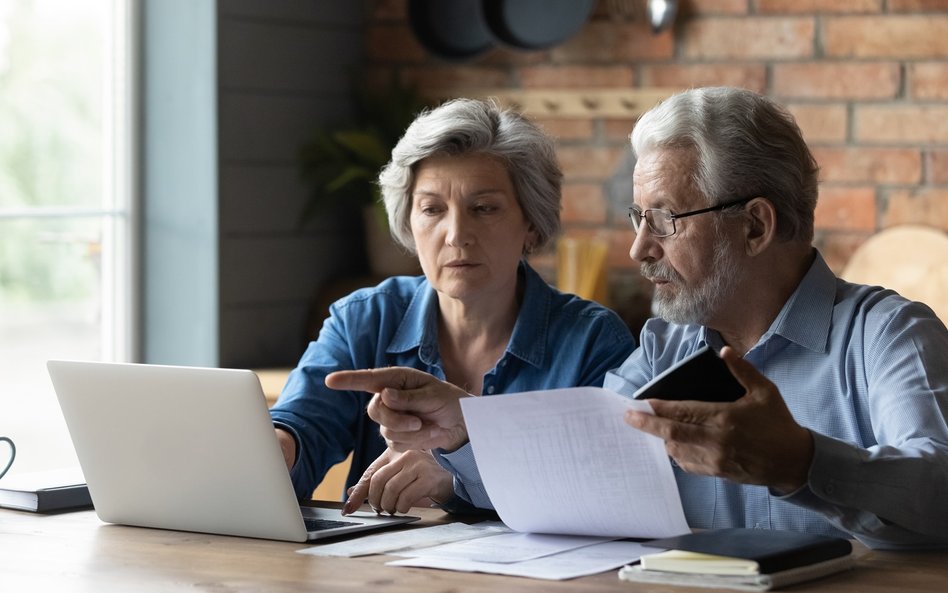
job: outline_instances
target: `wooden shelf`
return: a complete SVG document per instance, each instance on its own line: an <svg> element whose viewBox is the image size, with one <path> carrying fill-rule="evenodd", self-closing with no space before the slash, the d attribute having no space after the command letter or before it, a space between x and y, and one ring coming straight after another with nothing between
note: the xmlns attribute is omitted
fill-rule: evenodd
<svg viewBox="0 0 948 593"><path fill-rule="evenodd" d="M510 106L531 117L554 118L588 118L593 117L616 118L636 118L662 100L680 90L671 88L626 89L620 88L562 89L469 88L468 88L446 88L442 89L421 89L422 94L430 99L441 101L459 97L467 97L484 99L493 98L503 105Z"/></svg>

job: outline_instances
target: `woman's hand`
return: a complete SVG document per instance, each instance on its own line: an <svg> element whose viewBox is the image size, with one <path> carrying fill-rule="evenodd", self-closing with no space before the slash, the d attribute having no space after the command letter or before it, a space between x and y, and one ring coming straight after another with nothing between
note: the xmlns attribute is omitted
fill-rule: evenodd
<svg viewBox="0 0 948 593"><path fill-rule="evenodd" d="M347 491L348 497L343 509L343 515L350 514L358 509L366 499L376 512L407 513L412 506L430 506L434 503L445 502L453 496L453 476L439 465L428 451L412 450L400 453L387 448L384 453L371 464L357 483Z"/></svg>
<svg viewBox="0 0 948 593"><path fill-rule="evenodd" d="M275 430L278 442L281 448L288 470L292 470L296 457L296 442L292 435L288 432L277 427Z"/></svg>

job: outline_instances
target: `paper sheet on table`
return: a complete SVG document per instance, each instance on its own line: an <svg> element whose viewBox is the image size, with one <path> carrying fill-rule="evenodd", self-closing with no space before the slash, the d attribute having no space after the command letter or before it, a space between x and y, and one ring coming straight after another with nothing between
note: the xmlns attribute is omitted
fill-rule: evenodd
<svg viewBox="0 0 948 593"><path fill-rule="evenodd" d="M458 522L422 528L418 528L363 536L349 540L320 545L297 550L297 553L318 556L354 557L376 554L382 554L399 550L427 547L463 540L473 539L511 531L502 522L491 521L468 525Z"/></svg>
<svg viewBox="0 0 948 593"><path fill-rule="evenodd" d="M671 466L662 440L632 428L624 422L624 412L631 408L651 412L650 405L599 387L582 387L461 399L461 406L477 466L487 492L502 521L514 531L621 537L666 537L689 532Z"/></svg>
<svg viewBox="0 0 948 593"><path fill-rule="evenodd" d="M392 555L427 558L438 558L452 560L466 560L491 563L513 563L531 560L607 541L610 538L524 533L505 533L472 540L459 541L438 546L395 553Z"/></svg>
<svg viewBox="0 0 948 593"><path fill-rule="evenodd" d="M646 548L640 544L626 541L609 541L531 560L513 563L491 563L466 560L432 557L411 558L389 562L389 566L403 566L498 574L550 580L562 580L595 574L615 569L635 561L643 554L654 552L654 548Z"/></svg>

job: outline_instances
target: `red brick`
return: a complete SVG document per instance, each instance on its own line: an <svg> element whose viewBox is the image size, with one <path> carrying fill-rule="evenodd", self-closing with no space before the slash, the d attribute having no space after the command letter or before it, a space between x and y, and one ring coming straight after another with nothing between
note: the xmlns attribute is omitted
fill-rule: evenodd
<svg viewBox="0 0 948 593"><path fill-rule="evenodd" d="M931 100L948 100L948 64L939 62L922 62L908 64L908 95L914 99Z"/></svg>
<svg viewBox="0 0 948 593"><path fill-rule="evenodd" d="M687 88L709 86L730 86L744 88L764 93L766 86L766 66L762 64L734 64L710 63L708 64L680 64L644 65L641 69L642 85L650 87Z"/></svg>
<svg viewBox="0 0 948 593"><path fill-rule="evenodd" d="M822 43L826 55L831 57L890 58L925 58L948 57L948 16L935 15L899 16L882 15L878 16L825 17L822 27Z"/></svg>
<svg viewBox="0 0 948 593"><path fill-rule="evenodd" d="M720 15L727 15L748 14L748 8L749 0L697 0L699 1L679 2L679 20L683 21L693 16Z"/></svg>
<svg viewBox="0 0 948 593"><path fill-rule="evenodd" d="M529 51L498 45L497 45L474 62L486 65L525 66L550 63L549 51Z"/></svg>
<svg viewBox="0 0 948 593"><path fill-rule="evenodd" d="M628 23L605 22L589 22L578 34L564 44L555 48L550 52L553 63L606 62L635 63L642 60L661 60L674 58L674 36L671 29L654 36L646 22Z"/></svg>
<svg viewBox="0 0 948 593"><path fill-rule="evenodd" d="M505 88L509 86L509 75L505 69L487 66L474 66L458 67L446 65L405 67L402 71L402 78L405 82L415 85L420 89L455 90L463 93L473 89L498 88Z"/></svg>
<svg viewBox="0 0 948 593"><path fill-rule="evenodd" d="M771 13L879 13L882 7L881 0L756 0L757 11L764 14Z"/></svg>
<svg viewBox="0 0 948 593"><path fill-rule="evenodd" d="M688 59L732 59L737 60L760 59L781 59L811 57L814 53L815 24L813 18L793 17L778 18L762 17L724 17L695 19L685 23L683 36L684 54Z"/></svg>
<svg viewBox="0 0 948 593"><path fill-rule="evenodd" d="M550 118L534 117L534 121L540 125L547 133L559 141L571 141L592 140L594 133L594 124L592 120L583 118Z"/></svg>
<svg viewBox="0 0 948 593"><path fill-rule="evenodd" d="M819 229L829 229L853 231L871 231L876 229L877 221L877 213L875 197L875 188L870 186L851 187L847 186L836 186L821 184L819 199L815 212L815 227Z"/></svg>
<svg viewBox="0 0 948 593"><path fill-rule="evenodd" d="M826 262L833 272L838 275L842 274L853 254L873 233L869 231L854 232L848 231L818 231L815 235L814 244L820 251Z"/></svg>
<svg viewBox="0 0 948 593"><path fill-rule="evenodd" d="M788 104L787 107L794 117L804 136L805 140L809 143L839 143L846 140L848 127L848 116L846 106L841 104L826 105L804 104Z"/></svg>
<svg viewBox="0 0 948 593"><path fill-rule="evenodd" d="M603 195L602 185L590 183L570 183L563 186L563 206L561 217L564 225L577 223L586 224L605 224L607 214L606 199Z"/></svg>
<svg viewBox="0 0 948 593"><path fill-rule="evenodd" d="M420 44L410 29L403 25L374 25L368 27L366 33L366 50L368 62L421 62L428 58L428 53Z"/></svg>
<svg viewBox="0 0 948 593"><path fill-rule="evenodd" d="M621 143L628 148L630 141L630 136L636 120L632 119L604 119L602 125L602 129L604 137L608 141Z"/></svg>
<svg viewBox="0 0 948 593"><path fill-rule="evenodd" d="M773 65L773 93L779 96L792 98L847 99L878 99L895 98L899 92L901 76L899 64L890 62L812 62L813 63L777 64Z"/></svg>
<svg viewBox="0 0 948 593"><path fill-rule="evenodd" d="M948 10L948 0L888 0L888 8L890 12L916 12L939 11L944 11Z"/></svg>
<svg viewBox="0 0 948 593"><path fill-rule="evenodd" d="M524 68L520 70L521 85L525 88L552 88L631 87L634 83L634 73L631 65L613 66L559 66L544 65Z"/></svg>
<svg viewBox="0 0 948 593"><path fill-rule="evenodd" d="M948 143L948 106L916 105L871 106L857 105L854 118L855 136L859 141L895 143Z"/></svg>
<svg viewBox="0 0 948 593"><path fill-rule="evenodd" d="M927 182L937 184L948 184L948 149L937 149L928 151L926 156Z"/></svg>
<svg viewBox="0 0 948 593"><path fill-rule="evenodd" d="M601 181L612 175L625 153L625 148L605 148L588 146L578 147L560 146L556 151L567 182L574 182L582 180L592 180Z"/></svg>
<svg viewBox="0 0 948 593"><path fill-rule="evenodd" d="M821 182L870 182L882 184L915 184L921 182L921 153L915 149L857 147L855 148L834 148L816 147L812 151L821 168L820 175Z"/></svg>
<svg viewBox="0 0 948 593"><path fill-rule="evenodd" d="M881 217L883 228L897 225L910 223L931 226L948 231L948 188L919 188L911 190L892 190L888 194Z"/></svg>
<svg viewBox="0 0 948 593"><path fill-rule="evenodd" d="M622 227L611 231L609 237L610 242L609 253L607 260L610 268L619 269L639 269L639 264L631 258L629 254L635 235L629 223L628 228Z"/></svg>

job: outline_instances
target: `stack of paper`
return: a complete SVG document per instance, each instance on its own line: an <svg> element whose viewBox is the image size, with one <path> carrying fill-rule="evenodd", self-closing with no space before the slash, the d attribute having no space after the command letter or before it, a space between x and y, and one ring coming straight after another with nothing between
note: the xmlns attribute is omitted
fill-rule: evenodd
<svg viewBox="0 0 948 593"><path fill-rule="evenodd" d="M372 545L371 540L385 535L362 538L366 549L405 557L388 564L511 575L545 579L566 579L615 569L638 559L648 549L637 543L615 539L668 537L689 532L672 470L662 440L634 429L624 423L624 411L634 409L652 413L649 405L601 388L585 387L462 399L462 409L478 468L489 497L504 524L518 533L494 533L453 528L458 538L450 543L423 546L423 530L411 530L417 537L411 546L401 531L390 535L396 547ZM322 546L303 553L320 553Z"/></svg>

